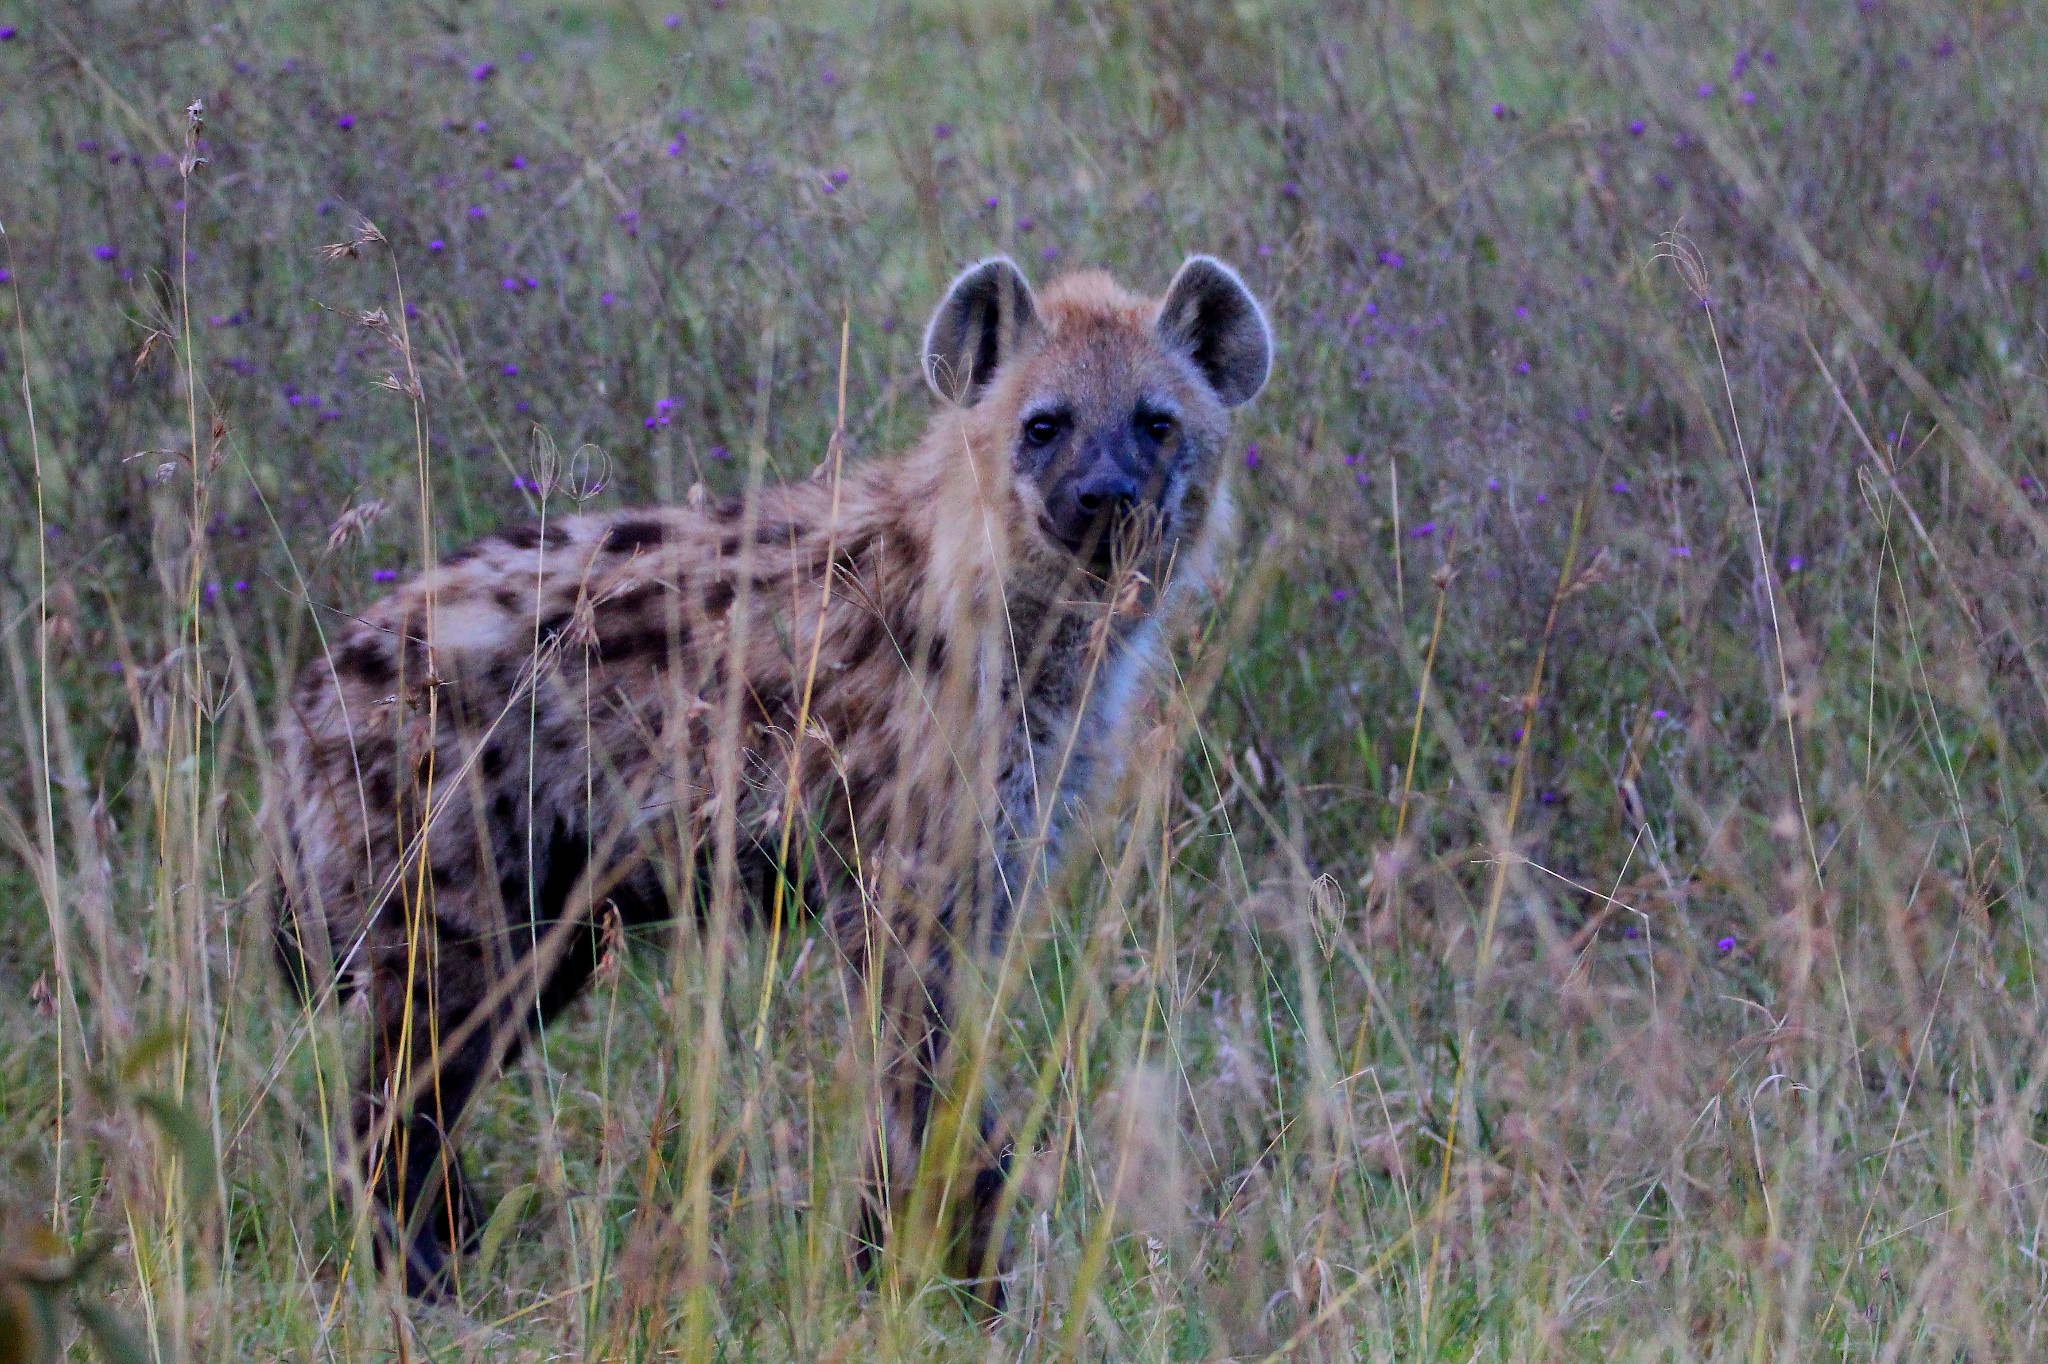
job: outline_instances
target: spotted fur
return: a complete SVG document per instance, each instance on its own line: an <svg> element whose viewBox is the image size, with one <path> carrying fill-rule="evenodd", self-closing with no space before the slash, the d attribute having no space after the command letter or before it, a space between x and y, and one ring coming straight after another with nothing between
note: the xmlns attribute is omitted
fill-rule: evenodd
<svg viewBox="0 0 2048 1364"><path fill-rule="evenodd" d="M267 813L285 875L277 930L284 960L304 987L368 991L373 1032L354 1111L374 1191L414 1292L436 1292L451 1248L474 1230L474 1212L443 1134L525 1031L571 1002L591 974L608 918L644 923L750 891L756 906L783 898L817 913L885 1022L885 1200L901 1194L924 1136L960 956L999 944L1025 895L1048 880L1077 807L1117 764L1125 718L1159 654L1160 621L1209 557L1228 521L1224 449L1230 412L1265 383L1272 343L1256 301L1226 266L1195 256L1160 301L1134 296L1098 272L1070 275L1036 296L1007 259L986 260L957 278L927 331L925 364L943 405L910 451L709 507L647 509L513 527L472 545L363 612L299 675L275 738L279 779ZM983 1150L967 1202L969 1263L987 1269L1003 1155Z"/></svg>

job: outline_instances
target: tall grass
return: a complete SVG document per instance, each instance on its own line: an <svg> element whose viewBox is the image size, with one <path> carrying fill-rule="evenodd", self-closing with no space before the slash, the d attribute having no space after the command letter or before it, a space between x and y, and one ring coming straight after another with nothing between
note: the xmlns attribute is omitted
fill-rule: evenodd
<svg viewBox="0 0 2048 1364"><path fill-rule="evenodd" d="M759 4L343 7L263 0L194 7L0 2L4 564L0 1120L11 1221L107 1251L76 1301L111 1304L158 1358L723 1358L2020 1359L2043 1353L2048 1015L2035 962L2048 736L2042 136L2048 32L2030 7L1094 5ZM484 529L574 508L528 450L599 446L609 469L589 508L712 495L901 447L926 417L915 336L955 265L996 249L1043 276L1088 263L1155 290L1192 249L1233 259L1273 309L1281 361L1235 452L1242 542L1138 728L1131 770L962 1043L1019 1134L1011 1310L987 1331L927 1261L852 1268L866 1138L856 1005L815 927L614 944L587 1000L475 1105L460 1140L493 1218L452 1307L409 1304L374 1270L339 1142L360 1017L294 1003L269 958L271 867L254 820L282 684L349 610ZM55 1248L0 1249L12 1295ZM326 260L365 218L387 241Z"/></svg>

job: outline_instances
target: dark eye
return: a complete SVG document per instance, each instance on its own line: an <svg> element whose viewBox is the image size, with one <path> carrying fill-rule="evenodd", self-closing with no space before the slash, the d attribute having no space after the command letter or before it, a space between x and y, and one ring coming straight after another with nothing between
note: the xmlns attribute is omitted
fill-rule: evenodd
<svg viewBox="0 0 2048 1364"><path fill-rule="evenodd" d="M1141 419L1142 428L1149 437L1156 442L1163 442L1172 436L1177 428L1172 418L1159 415L1155 415Z"/></svg>
<svg viewBox="0 0 2048 1364"><path fill-rule="evenodd" d="M1024 438L1031 447L1044 447L1057 438L1060 430L1060 423L1052 417L1039 417L1029 420L1024 427Z"/></svg>

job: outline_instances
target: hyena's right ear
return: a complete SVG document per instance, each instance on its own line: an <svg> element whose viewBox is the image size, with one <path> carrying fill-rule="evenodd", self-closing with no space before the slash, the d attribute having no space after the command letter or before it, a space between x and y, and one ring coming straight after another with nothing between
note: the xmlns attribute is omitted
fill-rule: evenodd
<svg viewBox="0 0 2048 1364"><path fill-rule="evenodd" d="M922 363L927 381L939 398L967 407L977 401L998 369L1039 326L1033 294L1019 267L1007 257L994 256L972 265L955 278L928 325L923 342Z"/></svg>

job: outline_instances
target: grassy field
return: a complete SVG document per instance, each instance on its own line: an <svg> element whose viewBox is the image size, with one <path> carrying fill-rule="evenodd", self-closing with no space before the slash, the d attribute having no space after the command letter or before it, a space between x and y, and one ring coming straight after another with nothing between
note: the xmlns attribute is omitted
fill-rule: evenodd
<svg viewBox="0 0 2048 1364"><path fill-rule="evenodd" d="M0 1311L43 1302L78 1358L110 1309L138 1358L179 1359L790 1359L2009 1360L2048 1357L2048 1036L2035 856L2048 854L2048 184L2048 13L2036 4L1534 4L843 0L808 15L755 0L0 2L0 665L0 1190ZM810 472L833 432L845 324L847 434L857 458L913 440L930 410L914 354L926 314L958 264L999 249L1039 278L1096 263L1151 291L1193 250L1233 260L1272 310L1279 366L1239 426L1240 545L1056 904L1018 942L1019 982L987 1030L993 1091L1032 1134L1019 1165L1011 1310L990 1330L911 1259L863 1281L850 1259L864 1129L844 984L810 928L770 963L760 935L713 961L658 936L608 958L593 994L476 1105L460 1142L494 1218L457 1304L411 1305L377 1274L333 1149L361 1018L299 1008L274 971L256 807L279 688L330 624L442 549L537 511L536 431L564 455L547 511L620 507ZM363 310L406 321L420 401L378 384L406 364ZM72 1282L34 1281L72 1247L104 1252ZM752 1016L767 969L782 979L759 1050ZM366 216L388 241L329 260Z"/></svg>

